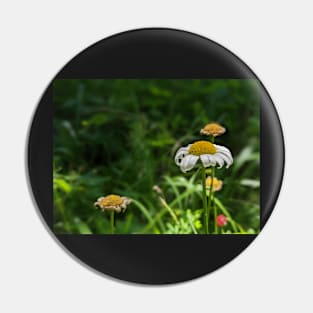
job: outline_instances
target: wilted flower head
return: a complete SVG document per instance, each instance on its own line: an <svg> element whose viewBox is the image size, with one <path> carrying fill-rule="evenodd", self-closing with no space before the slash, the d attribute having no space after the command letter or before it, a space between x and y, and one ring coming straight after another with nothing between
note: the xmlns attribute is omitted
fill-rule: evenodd
<svg viewBox="0 0 313 313"><path fill-rule="evenodd" d="M213 184L212 182L212 178L209 176L206 180L206 186L209 190L211 187L211 183L212 185L214 193L215 192L221 190L223 185L223 182L215 177L213 179Z"/></svg>
<svg viewBox="0 0 313 313"><path fill-rule="evenodd" d="M197 141L185 147L180 148L176 153L175 157L175 161L182 171L182 172L186 172L194 168L199 159L200 159L204 167L216 166L217 164L220 169L226 162L226 169L233 163L233 159L231 153L229 149L223 146L217 145L207 141Z"/></svg>
<svg viewBox="0 0 313 313"><path fill-rule="evenodd" d="M161 188L157 185L154 185L152 189L154 190L152 191L154 191L158 194L163 194L163 192Z"/></svg>
<svg viewBox="0 0 313 313"><path fill-rule="evenodd" d="M117 195L112 194L107 196L98 198L94 205L98 207L103 211L108 210L113 210L119 213L122 211L124 212L129 204L131 203L131 199L130 199L126 197L122 197L118 195Z"/></svg>
<svg viewBox="0 0 313 313"><path fill-rule="evenodd" d="M218 215L216 217L216 222L217 226L222 227L226 225L227 223L227 217L222 214Z"/></svg>
<svg viewBox="0 0 313 313"><path fill-rule="evenodd" d="M208 135L215 136L213 137L219 136L225 133L226 129L219 124L217 123L210 123L205 126L205 127L200 130L200 134L203 135Z"/></svg>

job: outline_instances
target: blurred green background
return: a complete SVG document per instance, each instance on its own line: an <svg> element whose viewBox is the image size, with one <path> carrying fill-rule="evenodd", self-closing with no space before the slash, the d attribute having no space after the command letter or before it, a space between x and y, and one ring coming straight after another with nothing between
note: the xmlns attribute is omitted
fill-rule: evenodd
<svg viewBox="0 0 313 313"><path fill-rule="evenodd" d="M190 180L193 173L182 174L174 161L174 156L177 149L194 141L204 139L199 133L200 129L210 121L220 122L228 130L224 135L216 138L216 143L227 146L233 152L234 164L228 169L216 170L216 176L224 182L223 189L216 194L235 220L249 233L257 233L259 229L259 178L260 174L259 161L260 144L259 139L260 128L259 121L259 87L257 81L251 80L157 79L114 79L110 80L55 80L54 85L54 150L53 154L54 204L54 230L58 233L97 234L110 233L108 213L97 210L93 205L98 197L114 193L130 197L138 201L138 205L131 204L125 213L116 214L116 233L193 233L187 223L192 218L197 228L197 233L203 233L201 222L201 198L197 196L198 185L195 193L175 201L181 195L190 187ZM168 203L174 203L172 208L182 220L186 220L186 228L175 229L169 214L163 212L163 206L153 188L154 184L160 186ZM195 185L200 183L200 176L194 177ZM149 217L145 215L144 210L148 211ZM225 232L230 231L226 225Z"/></svg>

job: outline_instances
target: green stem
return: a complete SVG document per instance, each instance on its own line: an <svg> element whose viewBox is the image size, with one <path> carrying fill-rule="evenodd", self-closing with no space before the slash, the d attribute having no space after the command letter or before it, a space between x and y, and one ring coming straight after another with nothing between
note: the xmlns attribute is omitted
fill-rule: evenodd
<svg viewBox="0 0 313 313"><path fill-rule="evenodd" d="M160 201L165 208L166 208L176 224L179 224L179 222L176 215L172 209L162 197L159 197Z"/></svg>
<svg viewBox="0 0 313 313"><path fill-rule="evenodd" d="M212 167L211 172L211 182L209 192L208 210L208 217L211 211L212 203L214 198L213 196L214 192L213 187L213 181L215 173L215 167ZM216 223L216 219L214 216L214 230L216 233L216 227L217 227Z"/></svg>
<svg viewBox="0 0 313 313"><path fill-rule="evenodd" d="M217 214L217 209L215 203L214 201L213 205L214 211L214 231L216 235L218 233L218 229L216 220Z"/></svg>
<svg viewBox="0 0 313 313"><path fill-rule="evenodd" d="M205 233L208 234L209 234L209 215L207 203L206 188L206 176L205 169L202 165L202 196L204 213L204 217Z"/></svg>
<svg viewBox="0 0 313 313"><path fill-rule="evenodd" d="M208 210L207 208L208 214L207 212L208 217L209 217L211 210L212 204L214 197L213 183L215 172L215 167L212 167L211 172L211 182L210 186L209 193ZM213 202L214 214L214 233L217 234L216 214L216 208ZM210 135L209 138L209 142L210 140L212 144L214 143L214 139L215 139L213 135Z"/></svg>
<svg viewBox="0 0 313 313"><path fill-rule="evenodd" d="M111 230L111 234L114 234L114 215L115 211L113 210L111 210L110 213L110 218Z"/></svg>

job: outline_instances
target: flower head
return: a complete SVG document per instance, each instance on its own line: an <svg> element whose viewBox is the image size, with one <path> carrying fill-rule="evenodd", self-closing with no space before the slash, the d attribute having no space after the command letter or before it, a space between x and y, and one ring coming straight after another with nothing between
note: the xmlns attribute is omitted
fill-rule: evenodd
<svg viewBox="0 0 313 313"><path fill-rule="evenodd" d="M217 123L210 123L206 125L205 126L205 127L200 130L200 134L203 135L210 135L215 136L213 137L219 136L225 133L226 129L219 124Z"/></svg>
<svg viewBox="0 0 313 313"><path fill-rule="evenodd" d="M221 190L223 185L223 182L215 177L213 179L213 184L212 182L212 178L209 176L206 180L206 186L209 190L211 187L211 183L212 185L214 193L215 192Z"/></svg>
<svg viewBox="0 0 313 313"><path fill-rule="evenodd" d="M103 211L108 210L113 210L119 213L122 211L124 212L126 210L127 206L127 205L131 203L130 199L126 197L122 197L118 195L117 195L112 194L107 196L98 198L94 205L98 207Z"/></svg>
<svg viewBox="0 0 313 313"><path fill-rule="evenodd" d="M226 225L227 223L227 217L222 214L218 215L216 217L216 222L217 226L222 227Z"/></svg>
<svg viewBox="0 0 313 313"><path fill-rule="evenodd" d="M233 163L233 159L231 153L229 149L223 146L217 145L207 141L197 141L185 147L180 148L176 153L175 157L175 161L182 171L182 172L186 172L194 168L199 159L200 159L204 167L216 166L217 164L220 169L226 162L226 169Z"/></svg>

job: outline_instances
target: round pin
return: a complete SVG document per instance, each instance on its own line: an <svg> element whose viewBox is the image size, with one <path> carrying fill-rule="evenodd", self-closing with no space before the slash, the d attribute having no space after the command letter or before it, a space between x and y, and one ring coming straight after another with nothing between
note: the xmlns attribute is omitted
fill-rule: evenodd
<svg viewBox="0 0 313 313"><path fill-rule="evenodd" d="M34 198L47 227L68 252L92 269L118 279L145 284L167 284L189 280L209 273L221 267L239 255L257 236L272 212L280 190L284 167L284 143L279 119L273 103L261 82L246 64L227 49L208 39L188 32L171 29L153 28L124 32L100 41L83 51L66 64L51 82L43 94L33 119L28 141L28 163L29 177Z"/></svg>

